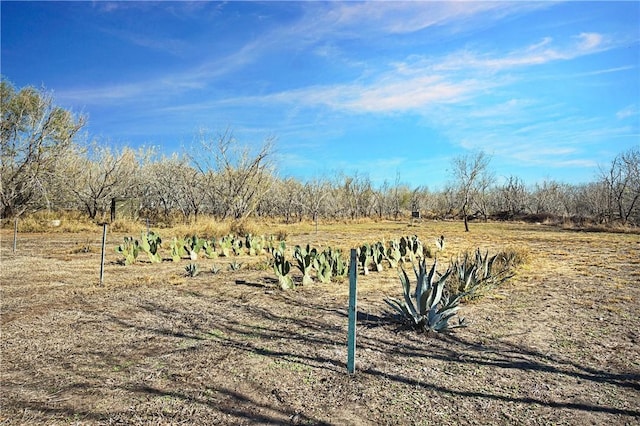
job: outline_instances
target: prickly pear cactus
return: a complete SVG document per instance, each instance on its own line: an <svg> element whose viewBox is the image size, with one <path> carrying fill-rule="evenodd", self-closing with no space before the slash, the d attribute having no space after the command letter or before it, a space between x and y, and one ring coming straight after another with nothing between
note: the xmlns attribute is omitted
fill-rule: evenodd
<svg viewBox="0 0 640 426"><path fill-rule="evenodd" d="M385 257L385 248L383 242L377 242L372 248L372 256L375 267L377 272L383 271L383 267L382 263Z"/></svg>
<svg viewBox="0 0 640 426"><path fill-rule="evenodd" d="M371 259L373 252L371 246L368 244L363 244L358 250L358 259L362 267L364 276L369 274L369 264L371 263Z"/></svg>
<svg viewBox="0 0 640 426"><path fill-rule="evenodd" d="M140 248L147 254L149 258L152 263L160 263L162 259L159 253L159 249L161 245L162 241L159 235L152 231L147 234L144 230L141 233Z"/></svg>
<svg viewBox="0 0 640 426"><path fill-rule="evenodd" d="M135 263L138 256L140 250L140 246L139 242L132 237L124 237L124 243L115 248L116 253L122 254L124 257L124 261L125 265L129 265Z"/></svg>
<svg viewBox="0 0 640 426"><path fill-rule="evenodd" d="M294 283L291 276L289 274L291 266L289 261L285 259L284 254L278 250L274 250L273 254L274 258L274 266L273 264L274 271L278 279L280 286L283 290L291 289L295 287Z"/></svg>
<svg viewBox="0 0 640 426"><path fill-rule="evenodd" d="M176 237L174 237L170 245L172 259L175 263L179 261L186 255L185 242L183 239L179 239Z"/></svg>
<svg viewBox="0 0 640 426"><path fill-rule="evenodd" d="M303 285L307 285L313 282L312 278L310 274L311 268L315 259L317 254L317 250L315 248L311 249L308 243L304 249L298 245L294 248L294 258L296 259L298 267L303 274L303 279L302 281Z"/></svg>
<svg viewBox="0 0 640 426"><path fill-rule="evenodd" d="M386 257L389 263L391 268L396 268L401 261L403 257L400 250L400 241L395 239L390 241L390 244L388 248L386 253Z"/></svg>

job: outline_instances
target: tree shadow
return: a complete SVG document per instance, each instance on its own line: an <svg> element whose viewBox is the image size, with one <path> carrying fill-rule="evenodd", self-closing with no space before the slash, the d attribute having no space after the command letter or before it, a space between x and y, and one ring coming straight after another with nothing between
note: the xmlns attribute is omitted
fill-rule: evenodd
<svg viewBox="0 0 640 426"><path fill-rule="evenodd" d="M137 385L123 389L131 392L140 393L148 396L167 397L175 398L190 404L204 405L212 409L233 417L233 422L247 421L252 424L277 425L282 425L285 421L291 424L317 425L322 426L331 424L309 417L292 409L280 409L271 404L260 402L240 392L223 387L207 387L205 391L223 396L213 399L208 399L176 391L170 391L144 385ZM271 415L261 413L261 411L273 412Z"/></svg>
<svg viewBox="0 0 640 426"><path fill-rule="evenodd" d="M640 411L628 409L624 409L580 403L564 402L558 402L528 397L515 397L493 394L486 392L454 390L443 386L422 382L417 380L372 369L365 369L363 373L370 374L377 377L381 377L389 380L435 392L442 393L458 397L467 397L480 398L505 402L528 404L532 404L554 408L562 408L627 416L636 417L640 417Z"/></svg>
<svg viewBox="0 0 640 426"><path fill-rule="evenodd" d="M109 377L109 366L119 366L124 361L148 363L148 358L169 359L173 354L187 360L195 350L200 354L214 349L222 359L229 354L253 354L275 360L285 360L306 366L313 374L322 371L335 377L346 376L346 346L347 312L335 301L309 302L298 297L284 294L275 297L273 307L255 304L253 300L229 300L216 303L204 303L195 308L187 304L179 306L171 301L143 301L135 304L137 317L129 317L131 310L116 313L102 312L100 317L120 329L132 329L140 332L114 353L107 347L96 350L84 349L87 359L102 359L103 369L96 372L104 378ZM640 374L618 374L587 366L565 358L542 353L535 349L499 340L484 345L454 333L428 338L400 328L387 316L369 313L365 308L358 311L358 350L365 350L363 358L386 356L385 362L417 366L401 370L374 365L361 368L357 373L375 387L387 380L405 386L456 398L463 397L635 417L640 417L640 411L594 404L550 400L536 397L502 395L482 387L470 390L414 378L409 371L421 364L410 361L415 358L457 364L489 367L492 374L506 369L553 374L616 387L634 392L640 390ZM170 376L164 386L126 382L121 385L123 391L147 395L172 397L186 404L197 404L232 417L234 421L256 424L282 424L283 420L308 424L327 424L297 411L282 401L264 402L238 390L230 389L228 384L208 385L203 389L224 396L222 403L206 396L190 393L184 390L193 385ZM78 415L85 419L105 420L103 413L48 406L46 402L22 401L22 407L56 415ZM150 347L147 339L151 337L158 343ZM94 385L89 392L99 392L99 385ZM120 413L125 418L132 413ZM181 361L171 367L175 370Z"/></svg>

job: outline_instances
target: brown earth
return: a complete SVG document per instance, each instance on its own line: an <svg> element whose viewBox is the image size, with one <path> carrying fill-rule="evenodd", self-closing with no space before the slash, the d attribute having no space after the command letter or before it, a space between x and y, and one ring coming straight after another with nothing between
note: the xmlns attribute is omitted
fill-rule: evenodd
<svg viewBox="0 0 640 426"><path fill-rule="evenodd" d="M186 260L152 265L143 259L132 266L122 266L113 250L125 234L109 234L104 287L98 287L101 229L85 234L19 234L17 254L12 254L12 231L1 230L1 369L0 424L324 424L347 425L408 424L640 424L640 236L636 234L585 233L525 224L471 224L471 233L464 233L460 223L434 222L415 223L384 222L376 223L321 225L318 235L310 225L288 226L288 244L348 247L413 233L432 243L442 234L447 238L444 260L464 250L480 247L494 251L509 247L529 253L529 261L512 280L484 298L463 306L461 313L471 325L448 335L429 337L401 327L385 318L384 296L400 296L400 285L395 269L358 277L357 372L352 376L346 372L348 282L312 285L285 292L279 289L265 257L242 257L242 270L228 271L226 259L198 260L202 273L193 279L185 276ZM209 271L213 263L224 268L216 275ZM160 230L161 235L171 236L171 230Z"/></svg>

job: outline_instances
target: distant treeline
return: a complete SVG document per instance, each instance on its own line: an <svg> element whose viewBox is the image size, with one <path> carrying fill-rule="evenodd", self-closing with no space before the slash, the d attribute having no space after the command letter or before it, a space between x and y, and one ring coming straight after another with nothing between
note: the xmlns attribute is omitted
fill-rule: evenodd
<svg viewBox="0 0 640 426"><path fill-rule="evenodd" d="M544 221L556 218L602 224L640 225L640 146L621 153L609 164L596 172L598 177L588 184L574 185L549 180L529 186L517 176L508 177L502 184L496 184L490 169L490 158L481 152L453 159L450 185L435 192L423 186L411 188L397 180L375 186L365 174L345 174L305 181L278 177L274 164L273 140L266 140L257 150L238 144L230 131L213 136L202 135L199 145L181 154L160 157L150 150L115 149L97 142L81 143L80 138L85 119L55 105L51 96L29 86L18 91L8 82L2 79L1 168L1 214L4 219L39 210L81 210L94 220L110 216L112 200L127 200L137 208L141 216L163 221L209 215L224 219L243 219L251 216L283 218L287 222L316 219L402 218L419 211L422 217L443 219L452 218Z"/></svg>

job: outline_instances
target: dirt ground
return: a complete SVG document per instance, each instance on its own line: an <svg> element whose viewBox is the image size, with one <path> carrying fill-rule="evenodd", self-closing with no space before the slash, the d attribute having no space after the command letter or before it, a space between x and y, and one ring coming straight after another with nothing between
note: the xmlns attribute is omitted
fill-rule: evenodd
<svg viewBox="0 0 640 426"><path fill-rule="evenodd" d="M434 222L384 222L376 223L321 225L317 235L311 225L288 225L288 246L310 243L317 247L348 247L413 233L429 244L442 234L447 238L443 259L478 246L493 252L510 246L528 252L529 259L512 280L484 298L460 309L470 326L450 334L431 338L405 329L385 318L384 296L401 296L397 271L389 270L358 277L357 372L353 376L346 372L348 282L310 285L286 292L279 290L264 256L239 259L244 265L239 271L229 271L224 259L198 260L202 273L193 279L184 275L187 262L151 264L143 260L131 266L120 265L114 249L125 234L108 234L105 287L98 287L101 230L80 234L19 234L17 253L12 253L12 230L1 230L0 272L1 294L0 424L277 424L392 425L472 424L485 425L640 424L640 235L567 231L541 225L471 223L471 233L464 233L462 223ZM217 275L209 271L213 264L223 268ZM160 230L161 235L170 236L170 230Z"/></svg>

